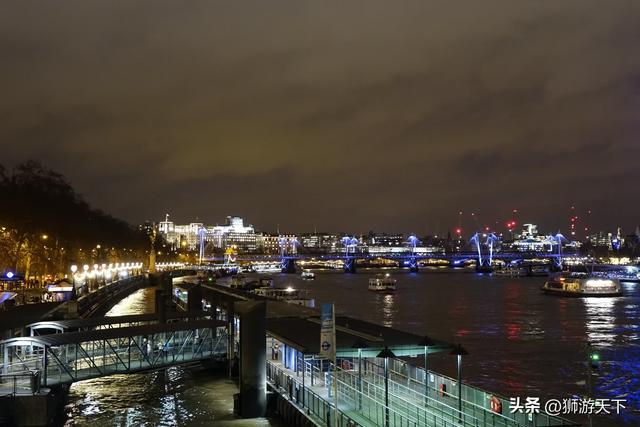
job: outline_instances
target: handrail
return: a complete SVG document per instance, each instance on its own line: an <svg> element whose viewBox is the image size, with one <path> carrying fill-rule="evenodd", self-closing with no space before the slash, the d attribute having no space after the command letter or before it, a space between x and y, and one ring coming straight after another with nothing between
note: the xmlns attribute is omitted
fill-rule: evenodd
<svg viewBox="0 0 640 427"><path fill-rule="evenodd" d="M39 393L40 387L40 370L30 371L30 372L10 374L0 374L0 396L32 395ZM5 390L5 385L8 381L10 384L10 391Z"/></svg>
<svg viewBox="0 0 640 427"><path fill-rule="evenodd" d="M409 400L405 397L393 392L390 386L389 393L390 400L393 404L394 400L403 404L403 409L409 411L415 412L416 414L423 413L425 417L430 416L441 419L444 422L448 422L453 424L458 423L470 426L476 426L484 424L479 419L470 414L464 412L460 412L457 408L449 407L451 412L447 413L442 410L438 410L438 412L434 412L432 406L423 406ZM374 388L374 395L384 395L385 391L383 387L375 383L370 381L363 377L362 382ZM340 369L339 372L346 374L355 381L359 380L356 374ZM447 418L452 418L456 421L447 420ZM365 395L370 396L370 391ZM349 387L353 388L350 384Z"/></svg>
<svg viewBox="0 0 640 427"><path fill-rule="evenodd" d="M289 374L283 369L270 361L267 361L267 379L273 387L281 391L287 391L280 384L279 380L276 378L271 378L271 372L275 371L276 375L280 374L285 376L294 383L299 386L303 384L294 376ZM316 413L319 409L316 409L315 405L308 405L308 399L303 399L303 403L291 401L294 405L302 409L306 409L308 414L313 412L313 415L321 420L324 425L329 425L329 423L324 422L328 414L323 409L320 413ZM316 393L309 387L304 387L302 391L315 399L315 400L323 403L323 408L335 410L335 403L326 400ZM339 426L357 427L358 426L363 426L338 408L339 422Z"/></svg>

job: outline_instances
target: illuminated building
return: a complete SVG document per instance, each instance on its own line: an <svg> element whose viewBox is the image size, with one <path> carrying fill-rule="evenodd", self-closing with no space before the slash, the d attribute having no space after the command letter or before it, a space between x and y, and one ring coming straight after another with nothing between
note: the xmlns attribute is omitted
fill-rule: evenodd
<svg viewBox="0 0 640 427"><path fill-rule="evenodd" d="M340 238L336 235L325 233L308 233L300 235L300 244L307 252L314 253L337 253L340 242Z"/></svg>
<svg viewBox="0 0 640 427"><path fill-rule="evenodd" d="M224 249L228 247L234 246L238 249L251 252L257 250L257 241L254 229L251 225L245 226L242 218L235 216L227 216L226 225L206 226L202 223L192 223L185 225L177 225L170 221L167 214L165 221L160 222L158 226L159 231L169 245L173 247L183 247L193 251L198 246L200 239L199 231L204 230L204 236L205 240L216 248Z"/></svg>

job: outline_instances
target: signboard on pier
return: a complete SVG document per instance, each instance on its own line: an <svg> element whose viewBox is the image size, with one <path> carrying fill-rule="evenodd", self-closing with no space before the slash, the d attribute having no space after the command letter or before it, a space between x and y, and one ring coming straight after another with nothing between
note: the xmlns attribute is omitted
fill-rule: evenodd
<svg viewBox="0 0 640 427"><path fill-rule="evenodd" d="M321 311L320 356L327 358L329 360L335 360L336 352L335 346L336 342L335 335L335 315L333 303L322 304Z"/></svg>

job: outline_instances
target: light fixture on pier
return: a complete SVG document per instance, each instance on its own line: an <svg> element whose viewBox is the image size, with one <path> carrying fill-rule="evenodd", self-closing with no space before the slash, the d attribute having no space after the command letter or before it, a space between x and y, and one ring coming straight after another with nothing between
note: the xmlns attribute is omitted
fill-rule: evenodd
<svg viewBox="0 0 640 427"><path fill-rule="evenodd" d="M458 403L459 419L462 420L462 380L461 376L462 368L462 356L470 354L459 344L456 344L452 349L450 353L452 355L457 355L457 365L458 387Z"/></svg>
<svg viewBox="0 0 640 427"><path fill-rule="evenodd" d="M424 347L424 371L425 377L424 375L425 387L425 404L428 404L428 380L429 382L428 373L428 354L429 348L436 344L434 340L429 337L430 336L425 335L417 344Z"/></svg>
<svg viewBox="0 0 640 427"><path fill-rule="evenodd" d="M377 356L379 358L384 358L384 373L385 395L385 422L384 426L387 427L389 426L389 358L395 358L395 354L386 346Z"/></svg>

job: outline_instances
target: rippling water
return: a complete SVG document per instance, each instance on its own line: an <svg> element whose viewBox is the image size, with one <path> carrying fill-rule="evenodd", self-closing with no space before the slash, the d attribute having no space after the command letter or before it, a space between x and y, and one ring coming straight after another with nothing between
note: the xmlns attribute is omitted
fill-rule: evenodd
<svg viewBox="0 0 640 427"><path fill-rule="evenodd" d="M507 278L467 273L422 272L417 274L399 272L394 275L398 281L398 290L395 295L380 295L367 291L367 282L372 273L363 271L355 275L332 273L317 275L316 281L303 281L297 277L280 275L276 278L279 284L308 289L318 303L335 301L337 311L419 334L426 334L452 342L460 342L471 353L463 361L463 376L470 383L507 396L536 396L544 400L552 398L562 399L585 394L586 364L585 341L589 340L601 356L602 364L595 384L596 398L627 398L628 406L621 417L598 418L595 425L614 426L625 424L640 426L640 284L623 283L624 298L561 298L542 294L539 289L545 278ZM430 367L451 376L455 376L455 361L452 356L441 354L430 358Z"/></svg>
<svg viewBox="0 0 640 427"><path fill-rule="evenodd" d="M567 398L585 393L585 340L589 340L601 355L602 365L595 384L596 398L625 397L629 406L621 417L596 418L595 426L640 425L640 284L623 284L625 296L620 298L597 298L575 299L546 296L538 290L545 278L502 278L463 273L422 272L418 274L397 272L398 292L394 295L380 295L367 291L368 278L375 272L362 270L357 275L348 275L335 272L319 273L315 281L303 281L296 275L275 275L278 285L308 289L318 304L334 301L339 312L419 334L426 334L452 342L460 342L471 354L464 359L463 377L472 384L507 396L536 396L544 400L551 398ZM207 377L207 372L195 372L176 368L163 373L111 377L74 384L71 390L71 419L78 425L209 425L229 410L230 402L218 402L220 387L231 387L225 379ZM153 291L143 290L114 307L110 316L153 311ZM455 375L455 362L452 356L443 354L430 357L430 368L451 376ZM232 425L228 418L218 425Z"/></svg>
<svg viewBox="0 0 640 427"><path fill-rule="evenodd" d="M68 425L83 426L234 426L242 427L273 426L283 425L277 421L264 419L250 420L237 420L232 416L233 404L233 394L237 392L237 387L228 378L201 368L189 368L175 367L168 370L142 374L117 375L75 383L71 386L67 411ZM115 316L153 312L155 306L153 289L142 289L122 301L109 312L106 316Z"/></svg>

